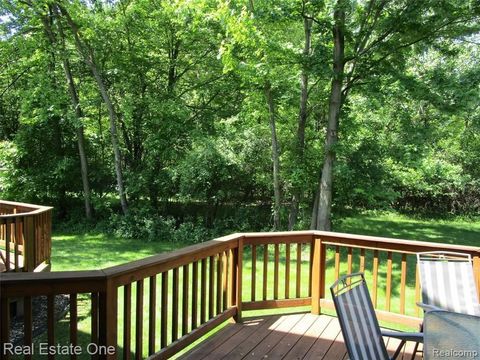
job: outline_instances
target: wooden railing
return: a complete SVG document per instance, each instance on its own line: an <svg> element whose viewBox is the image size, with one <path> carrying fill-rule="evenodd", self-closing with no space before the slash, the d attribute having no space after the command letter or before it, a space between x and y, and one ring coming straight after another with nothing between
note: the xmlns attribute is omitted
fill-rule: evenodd
<svg viewBox="0 0 480 360"><path fill-rule="evenodd" d="M178 250L102 270L75 272L6 274L2 276L0 286L1 304L0 342L4 344L10 342L9 299L24 297L24 344L30 344L32 340L32 296L46 296L48 317L46 341L55 346L57 337L54 319L55 295L69 295L70 313L66 330L70 344L84 346L85 336L79 334L80 312L89 314L88 340L103 351L98 357L112 359L169 358L231 317L240 322L243 312L261 309L273 309L282 307L311 306L312 313L318 314L324 309L332 308L327 286L342 274L357 271L365 271L375 306L380 319L413 327L421 321L415 303L420 296L414 253L422 251L447 250L466 252L473 256L477 285L480 290L480 248L325 232L300 232L235 234ZM116 351L107 352L109 346ZM9 354L2 355L6 360ZM86 298L88 305L85 311Z"/></svg>
<svg viewBox="0 0 480 360"><path fill-rule="evenodd" d="M21 203L12 202L0 200L0 262L1 266L4 271L23 271L32 272L41 265L47 266L50 260L51 252L51 207L47 207Z"/></svg>

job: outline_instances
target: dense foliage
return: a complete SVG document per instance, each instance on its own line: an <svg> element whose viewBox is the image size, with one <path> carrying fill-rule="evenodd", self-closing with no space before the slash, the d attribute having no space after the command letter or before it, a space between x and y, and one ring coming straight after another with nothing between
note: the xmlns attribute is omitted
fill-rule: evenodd
<svg viewBox="0 0 480 360"><path fill-rule="evenodd" d="M330 207L334 214L351 209L395 209L436 213L474 213L480 211L480 43L478 2L450 0L443 1L259 0L103 0L0 0L0 198L54 205L59 218L84 217L112 222L121 235L154 238L188 232L201 239L203 229L329 228Z"/></svg>

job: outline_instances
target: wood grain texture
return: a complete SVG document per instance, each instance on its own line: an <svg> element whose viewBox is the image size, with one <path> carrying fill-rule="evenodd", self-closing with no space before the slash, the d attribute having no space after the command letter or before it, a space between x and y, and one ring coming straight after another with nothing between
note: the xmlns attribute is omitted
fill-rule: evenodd
<svg viewBox="0 0 480 360"><path fill-rule="evenodd" d="M373 263L372 276L373 280L372 293L372 299L373 305L376 309L377 304L378 284L378 264L379 266L378 250L375 250L373 256Z"/></svg>
<svg viewBox="0 0 480 360"><path fill-rule="evenodd" d="M168 299L169 293L168 288L169 290L168 281L168 272L162 272L161 293L161 303L160 338L160 347L164 349L167 345L168 333Z"/></svg>
<svg viewBox="0 0 480 360"><path fill-rule="evenodd" d="M256 299L256 288L257 276L256 272L257 254L257 247L253 243L251 251L252 256L251 279L251 301L255 301Z"/></svg>
<svg viewBox="0 0 480 360"><path fill-rule="evenodd" d="M135 360L141 360L143 357L143 316L144 308L143 310L144 298L144 281L140 280L136 282L136 305L135 338Z"/></svg>
<svg viewBox="0 0 480 360"><path fill-rule="evenodd" d="M124 313L123 318L124 318L123 341L123 360L129 360L131 357L131 330L132 326L131 319L131 312L132 308L131 301L131 284L124 285Z"/></svg>
<svg viewBox="0 0 480 360"><path fill-rule="evenodd" d="M149 322L148 339L148 355L155 353L156 329L156 305L157 283L157 279L156 275L149 277L149 305L148 318Z"/></svg>
<svg viewBox="0 0 480 360"><path fill-rule="evenodd" d="M405 307L406 287L407 267L407 256L406 254L402 254L401 267L401 271L400 292L400 312L401 314L405 314Z"/></svg>

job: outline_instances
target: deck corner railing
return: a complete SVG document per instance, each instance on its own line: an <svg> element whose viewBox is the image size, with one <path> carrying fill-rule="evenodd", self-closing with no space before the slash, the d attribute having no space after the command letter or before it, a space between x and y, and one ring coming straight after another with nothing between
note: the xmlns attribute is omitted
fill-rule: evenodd
<svg viewBox="0 0 480 360"><path fill-rule="evenodd" d="M0 200L0 264L3 271L17 271L33 272L40 266L48 266L51 255L51 216L52 208L43 206Z"/></svg>

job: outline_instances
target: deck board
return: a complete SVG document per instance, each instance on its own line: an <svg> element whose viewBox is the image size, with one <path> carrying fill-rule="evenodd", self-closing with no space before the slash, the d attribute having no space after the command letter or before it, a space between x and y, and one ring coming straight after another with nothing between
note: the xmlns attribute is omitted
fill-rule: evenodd
<svg viewBox="0 0 480 360"><path fill-rule="evenodd" d="M285 360L293 360L304 359L305 355L310 349L316 341L322 334L329 324L332 319L333 318L325 315L320 315L316 320L309 328L302 337L284 357Z"/></svg>
<svg viewBox="0 0 480 360"><path fill-rule="evenodd" d="M317 316L310 314L305 314L291 330L291 331L284 336L280 341L267 355L270 359L283 359L286 355L296 344L303 336L305 333L316 320Z"/></svg>
<svg viewBox="0 0 480 360"><path fill-rule="evenodd" d="M220 359L237 360L271 359L294 360L306 359L327 360L335 360L348 359L347 353L339 323L337 318L326 315L312 315L308 313L265 316L245 319L243 323L237 324L230 324L213 336L179 358L192 360L203 359ZM414 347L414 343L407 343L398 359L410 359ZM400 341L392 338L384 338L389 354L393 354ZM421 353L414 358L421 359Z"/></svg>

